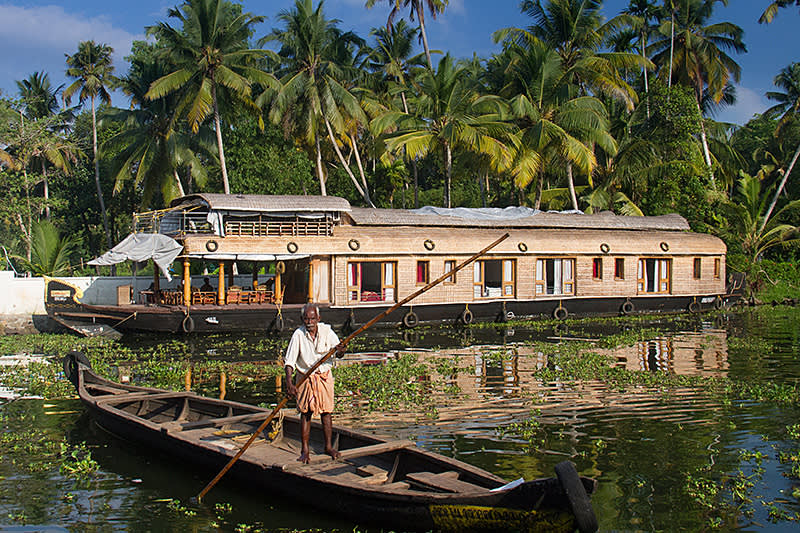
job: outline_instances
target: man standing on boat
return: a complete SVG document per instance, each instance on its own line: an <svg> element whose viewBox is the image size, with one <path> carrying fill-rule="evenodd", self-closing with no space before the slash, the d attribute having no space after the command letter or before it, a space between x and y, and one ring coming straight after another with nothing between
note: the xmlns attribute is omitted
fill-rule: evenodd
<svg viewBox="0 0 800 533"><path fill-rule="evenodd" d="M332 447L332 413L334 406L334 381L331 370L332 366L330 361L326 361L315 370L298 388L294 381L299 381L315 363L325 356L335 346L337 357L343 357L345 350L345 346L329 325L320 322L319 309L316 303L307 303L302 307L301 315L304 325L296 329L290 340L285 357L285 373L288 396L297 398L297 406L301 416L301 439L302 443L301 454L297 461L305 463L310 462L309 441L312 415L319 414L321 419L326 453L335 459L341 454Z"/></svg>

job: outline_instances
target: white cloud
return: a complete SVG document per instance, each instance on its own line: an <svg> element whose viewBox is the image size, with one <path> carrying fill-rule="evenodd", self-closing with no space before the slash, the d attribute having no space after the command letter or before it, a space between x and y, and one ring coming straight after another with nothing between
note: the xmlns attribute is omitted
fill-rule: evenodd
<svg viewBox="0 0 800 533"><path fill-rule="evenodd" d="M754 117L753 115L762 113L770 106L765 98L755 91L749 88L741 86L736 86L736 103L732 106L726 108L721 111L715 116L715 120L743 125Z"/></svg>
<svg viewBox="0 0 800 533"><path fill-rule="evenodd" d="M61 6L26 7L4 4L0 6L0 49L5 50L0 56L0 86L6 94L16 94L15 80L23 79L35 71L46 71L55 85L65 83L65 56L75 52L80 41L91 40L110 45L114 50L115 73L124 73L128 68L122 58L129 53L133 40L145 39L143 34L136 35L116 27L105 16L87 17L67 12Z"/></svg>

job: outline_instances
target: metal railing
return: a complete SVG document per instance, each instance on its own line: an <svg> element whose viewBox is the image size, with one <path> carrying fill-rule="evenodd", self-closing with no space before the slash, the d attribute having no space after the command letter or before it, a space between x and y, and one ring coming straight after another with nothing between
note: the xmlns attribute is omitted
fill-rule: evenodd
<svg viewBox="0 0 800 533"><path fill-rule="evenodd" d="M333 236L334 221L329 218L320 220L286 219L269 219L265 217L259 216L255 219L230 219L225 221L225 236ZM133 233L159 233L179 238L189 234L214 234L214 228L208 221L206 212L187 210L162 210L133 214Z"/></svg>

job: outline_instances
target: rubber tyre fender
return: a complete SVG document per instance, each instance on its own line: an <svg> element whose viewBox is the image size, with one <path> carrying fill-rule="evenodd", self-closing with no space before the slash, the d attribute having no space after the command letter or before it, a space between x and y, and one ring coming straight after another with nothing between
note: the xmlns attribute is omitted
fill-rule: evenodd
<svg viewBox="0 0 800 533"><path fill-rule="evenodd" d="M688 306L688 311L691 313L698 313L700 310L700 305L696 301L692 301Z"/></svg>
<svg viewBox="0 0 800 533"><path fill-rule="evenodd" d="M63 358L63 368L65 377L77 387L78 363L91 368L91 364L87 356L83 352L75 351L71 351Z"/></svg>
<svg viewBox="0 0 800 533"><path fill-rule="evenodd" d="M620 308L620 311L622 315L628 315L632 313L635 309L635 308L634 304L630 301L628 300L623 303Z"/></svg>
<svg viewBox="0 0 800 533"><path fill-rule="evenodd" d="M568 316L568 311L565 307L562 306L556 307L553 312L553 317L558 320L565 320Z"/></svg>
<svg viewBox="0 0 800 533"><path fill-rule="evenodd" d="M717 296L714 302L714 308L718 310L723 308L725 304L724 305L724 300L719 296Z"/></svg>
<svg viewBox="0 0 800 533"><path fill-rule="evenodd" d="M186 315L181 323L181 329L184 333L188 334L193 332L195 326L193 318L189 315Z"/></svg>
<svg viewBox="0 0 800 533"><path fill-rule="evenodd" d="M405 327L409 328L413 328L418 325L419 321L418 317L414 311L408 311L404 316L402 320Z"/></svg>
<svg viewBox="0 0 800 533"><path fill-rule="evenodd" d="M469 309L465 309L461 314L459 318L462 324L467 325L471 324L473 322L474 318L473 313Z"/></svg>
<svg viewBox="0 0 800 533"><path fill-rule="evenodd" d="M574 465L571 461L563 461L555 466L555 471L560 484L566 495L568 500L576 522L577 528L581 533L592 533L598 530L598 522L589 497Z"/></svg>
<svg viewBox="0 0 800 533"><path fill-rule="evenodd" d="M282 332L285 326L283 317L281 316L277 316L274 321L273 326L274 331L278 332Z"/></svg>

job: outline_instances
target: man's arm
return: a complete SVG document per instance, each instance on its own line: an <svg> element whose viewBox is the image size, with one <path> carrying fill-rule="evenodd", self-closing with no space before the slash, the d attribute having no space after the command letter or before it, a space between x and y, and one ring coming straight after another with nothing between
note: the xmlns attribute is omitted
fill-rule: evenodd
<svg viewBox="0 0 800 533"><path fill-rule="evenodd" d="M285 365L285 379L287 395L291 398L292 397L296 397L297 392L293 377L294 369L291 365Z"/></svg>

